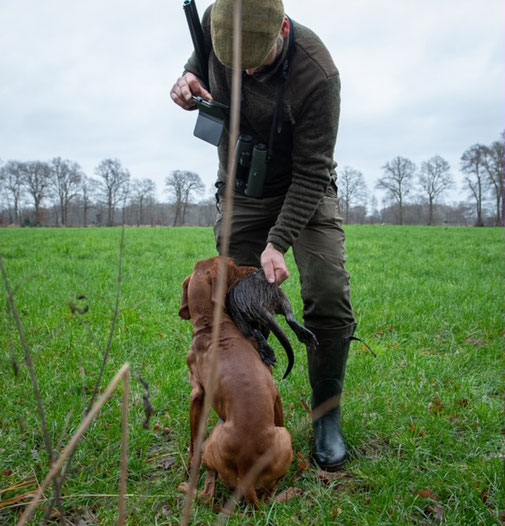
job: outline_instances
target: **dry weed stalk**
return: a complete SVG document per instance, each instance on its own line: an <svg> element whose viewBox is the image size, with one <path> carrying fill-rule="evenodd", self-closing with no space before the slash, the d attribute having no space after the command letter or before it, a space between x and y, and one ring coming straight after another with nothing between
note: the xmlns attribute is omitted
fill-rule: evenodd
<svg viewBox="0 0 505 526"><path fill-rule="evenodd" d="M24 526L32 517L35 510L41 499L43 493L52 481L59 473L68 456L74 452L80 440L94 419L114 392L121 381L124 381L123 408L123 425L122 448L121 475L120 489L119 493L120 497L120 508L118 524L125 524L126 511L124 502L126 495L127 448L129 391L129 385L130 365L126 362L117 373L108 386L103 394L93 406L84 419L78 429L72 437L60 456L54 463L49 473L35 494L32 500L20 519L17 526Z"/></svg>
<svg viewBox="0 0 505 526"><path fill-rule="evenodd" d="M236 166L236 159L234 153L239 133L240 122L241 62L242 0L236 0L234 4L233 17L233 60L231 106L228 164L227 168L228 180L224 204L223 231L223 244L221 248L221 256L227 256L229 251L229 242L231 234L231 219L233 207L234 186ZM181 526L187 526L191 518L191 510L196 494L197 479L201 463L201 451L210 411L210 401L212 397L212 392L206 393L204 406L200 422L190 473L190 480L181 522ZM211 356L215 357L215 351L218 345L223 314L227 279L227 267L224 261L220 259L217 287L217 301L214 311ZM215 359L211 359L210 378L209 385L213 386L216 383L212 380L216 372Z"/></svg>
<svg viewBox="0 0 505 526"><path fill-rule="evenodd" d="M129 409L130 387L130 372L128 368L124 374L124 387L122 405L122 436L121 459L121 468L119 492L119 512L118 525L120 526L126 524L127 513L126 506L126 493L127 483L128 461L128 448L129 426Z"/></svg>
<svg viewBox="0 0 505 526"><path fill-rule="evenodd" d="M2 255L0 253L0 269L4 281L8 299L9 309L15 321L20 340L23 348L26 363L30 373L34 394L36 399L39 416L41 420L43 439L49 462L49 466L52 466L54 457L52 444L47 424L47 420L39 385L38 379L32 357L31 351L26 338L23 324L16 306L14 298L14 293L11 287L3 261ZM60 497L60 490L61 486L57 484L53 501L56 500L61 522L65 525L63 506Z"/></svg>
<svg viewBox="0 0 505 526"><path fill-rule="evenodd" d="M41 421L45 447L48 455L50 464L52 464L53 458L53 450L47 424L46 415L43 404L37 376L30 349L25 334L23 324L21 320L15 303L14 296L6 271L1 254L0 255L0 268L6 288L8 301L11 313L15 321L17 329L23 349L27 366L29 370L38 410Z"/></svg>

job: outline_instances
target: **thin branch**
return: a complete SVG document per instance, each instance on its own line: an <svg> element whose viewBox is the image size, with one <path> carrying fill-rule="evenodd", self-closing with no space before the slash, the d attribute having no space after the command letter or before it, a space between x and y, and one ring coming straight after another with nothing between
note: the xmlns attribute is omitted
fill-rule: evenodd
<svg viewBox="0 0 505 526"><path fill-rule="evenodd" d="M128 445L129 423L129 408L130 386L130 374L129 369L124 372L124 387L122 409L122 438L121 461L121 465L120 486L119 491L120 495L119 502L119 511L118 526L123 526L126 522L127 515L126 504L127 473L128 469Z"/></svg>
<svg viewBox="0 0 505 526"><path fill-rule="evenodd" d="M222 256L227 256L229 251L229 242L231 234L231 219L233 207L234 186L236 166L236 159L234 153L238 138L240 122L241 86L241 46L242 22L241 18L242 6L242 0L236 0L234 4L233 17L233 61L230 126L227 173L228 177L224 207L223 230L223 243L220 250ZM189 486L181 520L181 526L188 526L191 518L191 510L196 494L196 486L201 463L201 451L210 409L209 400L213 399L212 392L207 392L203 409L199 424L198 434L194 450L194 455L191 467ZM213 379L216 371L215 362L215 357L219 339L224 306L225 290L227 278L227 266L222 258L220 261L217 285L217 300L214 312L210 367L209 375L211 390L215 383Z"/></svg>
<svg viewBox="0 0 505 526"><path fill-rule="evenodd" d="M122 496L118 493L86 493L82 494L76 494L64 495L60 498L63 500L80 499L87 499L94 498L99 499L108 498L112 498L116 499ZM128 499L161 499L165 500L173 497L173 494L156 494L158 495L131 494L127 493L123 496ZM18 502L7 505L1 507L2 511L10 509L24 507L29 505L30 501L25 502ZM49 498L41 497L39 500L39 504L49 501ZM25 496L32 496L35 491L28 494Z"/></svg>
<svg viewBox="0 0 505 526"><path fill-rule="evenodd" d="M38 410L42 425L43 436L46 450L49 458L49 463L52 464L53 460L53 450L47 424L46 416L39 387L38 379L36 373L30 349L25 336L24 327L21 320L14 299L14 295L6 271L3 261L2 255L0 253L0 268L6 288L10 310L15 321L20 339L24 352L25 358L31 377L32 384L37 403Z"/></svg>
<svg viewBox="0 0 505 526"><path fill-rule="evenodd" d="M51 440L47 424L46 414L44 409L43 402L39 386L38 379L32 357L30 348L27 342L22 322L14 300L14 294L11 287L3 261L2 255L0 253L0 268L7 292L10 311L15 321L22 346L24 351L26 363L30 373L32 385L37 403L38 412L41 420L44 443L48 456L49 466L52 466L54 458L53 449ZM64 511L60 496L60 486L55 491L53 502L56 501L62 524L65 524Z"/></svg>
<svg viewBox="0 0 505 526"><path fill-rule="evenodd" d="M116 374L103 394L93 406L57 460L56 460L51 469L19 521L17 526L24 526L32 517L35 510L41 499L43 493L48 487L52 480L57 476L68 456L74 452L80 440L97 415L116 389L119 383L124 380L130 369L130 365L126 362Z"/></svg>

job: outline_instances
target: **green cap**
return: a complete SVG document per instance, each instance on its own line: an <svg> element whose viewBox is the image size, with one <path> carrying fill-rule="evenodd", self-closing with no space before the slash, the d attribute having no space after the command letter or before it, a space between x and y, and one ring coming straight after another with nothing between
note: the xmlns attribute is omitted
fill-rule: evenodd
<svg viewBox="0 0 505 526"><path fill-rule="evenodd" d="M273 47L280 32L284 18L284 9L282 0L242 0L242 69L252 69L258 67L263 63ZM211 10L211 34L214 51L220 62L228 68L232 69L233 43L233 18L234 0L216 0Z"/></svg>

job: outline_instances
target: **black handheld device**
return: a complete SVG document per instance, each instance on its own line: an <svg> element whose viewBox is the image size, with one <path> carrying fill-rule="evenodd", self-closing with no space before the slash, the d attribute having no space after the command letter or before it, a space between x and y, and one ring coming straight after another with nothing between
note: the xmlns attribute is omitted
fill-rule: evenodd
<svg viewBox="0 0 505 526"><path fill-rule="evenodd" d="M216 146L218 146L220 142L228 114L229 108L225 105L214 101L210 101L198 96L193 96L193 99L199 111L198 117L194 129L194 135L199 138Z"/></svg>
<svg viewBox="0 0 505 526"><path fill-rule="evenodd" d="M224 123L228 116L228 107L224 105L198 97L193 97L199 111L194 131L195 136L218 147L220 142L224 128ZM194 47L197 60L200 66L200 79L208 90L209 89L208 66L208 62L209 50L206 46L203 31L197 10L195 0L184 0L183 6Z"/></svg>

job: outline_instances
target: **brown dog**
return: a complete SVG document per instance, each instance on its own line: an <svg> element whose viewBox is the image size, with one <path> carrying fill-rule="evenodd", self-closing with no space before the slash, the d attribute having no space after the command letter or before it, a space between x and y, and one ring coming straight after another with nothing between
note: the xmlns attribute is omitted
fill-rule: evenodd
<svg viewBox="0 0 505 526"><path fill-rule="evenodd" d="M202 497L214 498L217 474L229 488L239 488L248 504L257 507L259 503L257 492L271 492L280 478L285 475L293 459L291 436L284 426L281 400L273 379L271 369L264 364L252 342L241 333L226 313L224 313L217 349L211 353L213 314L216 298L219 262L220 257L197 262L193 274L184 281L182 303L179 315L184 319L191 319L193 326L193 342L187 358L192 389L190 408L191 441L190 452L190 462L193 458L205 396L209 395L211 405L223 421L213 429L203 448L203 462L207 469L206 485ZM227 274L226 291L239 280L257 270L253 267L237 267L232 259L226 258ZM210 378L212 366L214 370L214 379Z"/></svg>

